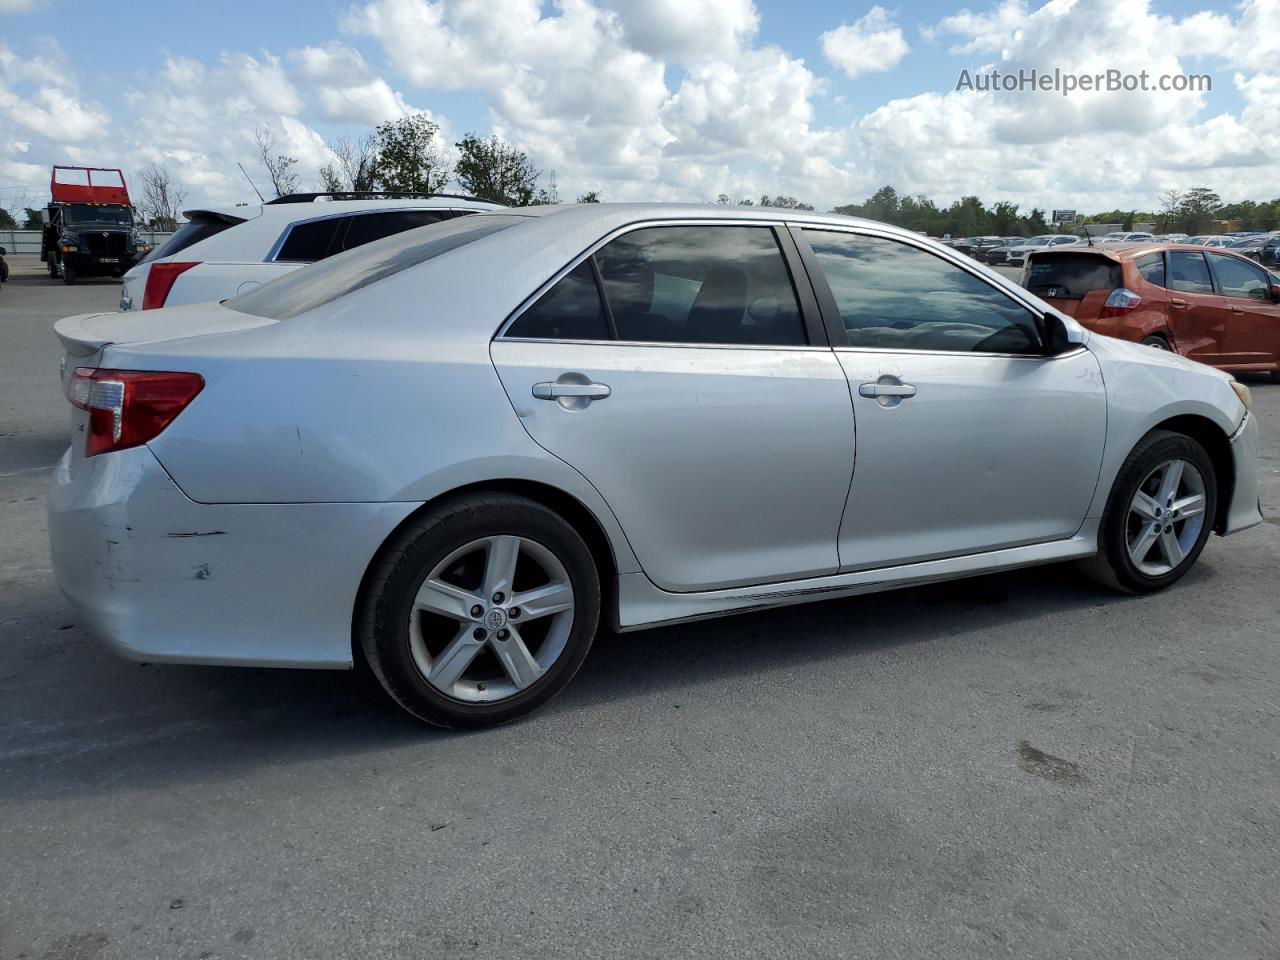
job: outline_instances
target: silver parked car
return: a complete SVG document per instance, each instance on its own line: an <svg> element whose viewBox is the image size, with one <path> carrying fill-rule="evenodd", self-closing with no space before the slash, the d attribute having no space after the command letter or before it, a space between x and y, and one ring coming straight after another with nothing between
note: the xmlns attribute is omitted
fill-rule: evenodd
<svg viewBox="0 0 1280 960"><path fill-rule="evenodd" d="M329 258L226 302L59 321L74 438L52 479L49 524L56 577L88 627L127 656L149 661L338 668L365 660L396 702L423 720L456 727L504 722L548 700L575 674L602 623L620 630L1072 559L1120 590L1149 592L1171 585L1194 563L1211 531L1230 534L1260 521L1255 472L1257 433L1245 388L1211 367L1090 333L1019 287L938 242L874 222L806 212L663 205L586 205L481 213L399 234Z"/></svg>

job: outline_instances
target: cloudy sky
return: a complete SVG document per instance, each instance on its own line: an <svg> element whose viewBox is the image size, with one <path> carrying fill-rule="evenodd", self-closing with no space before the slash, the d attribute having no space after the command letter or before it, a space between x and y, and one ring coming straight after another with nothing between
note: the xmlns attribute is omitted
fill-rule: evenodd
<svg viewBox="0 0 1280 960"><path fill-rule="evenodd" d="M167 164L189 191L189 206L232 203L253 198L235 163L242 160L255 176L253 130L265 122L300 166L305 187L328 157L326 142L412 111L429 111L451 142L466 131L495 132L528 152L540 169L556 172L561 198L596 189L608 200L705 200L786 192L823 208L862 199L884 183L946 202L968 193L1039 207L1154 208L1163 189L1208 185L1230 200L1280 196L1280 0L1247 0L1236 5L1204 0L1084 0L882 3L780 0L247 0L90 3L85 0L0 0L0 206L47 199L48 168L55 162L124 167L128 175L152 161ZM960 72L993 68L1211 74L1211 93L983 93L955 90Z"/></svg>

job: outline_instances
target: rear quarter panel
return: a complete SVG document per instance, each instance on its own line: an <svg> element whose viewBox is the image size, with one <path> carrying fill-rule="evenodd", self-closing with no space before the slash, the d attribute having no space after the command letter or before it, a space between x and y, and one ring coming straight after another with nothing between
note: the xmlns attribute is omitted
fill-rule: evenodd
<svg viewBox="0 0 1280 960"><path fill-rule="evenodd" d="M579 473L534 443L513 411L488 354L492 332L528 290L504 289L500 281L478 286L458 276L444 256L435 272L420 267L356 292L310 314L244 332L108 348L106 364L198 372L207 380L204 391L150 447L186 495L201 503L424 502L463 485L508 479L540 481L575 497L596 517L612 544L621 573L638 569L618 523L598 492Z"/></svg>

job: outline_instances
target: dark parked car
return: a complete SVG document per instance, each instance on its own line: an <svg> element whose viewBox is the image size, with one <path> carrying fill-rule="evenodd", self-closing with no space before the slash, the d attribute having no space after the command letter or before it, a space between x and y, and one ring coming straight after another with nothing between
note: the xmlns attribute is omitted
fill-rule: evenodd
<svg viewBox="0 0 1280 960"><path fill-rule="evenodd" d="M957 241L952 244L953 248L974 258L981 260L983 252L987 249L1004 245L1006 241L1005 237L995 236L979 236Z"/></svg>
<svg viewBox="0 0 1280 960"><path fill-rule="evenodd" d="M1263 260L1264 250L1268 250L1268 255L1272 257L1270 263L1275 264L1275 249L1274 242L1280 237L1280 233L1273 232L1253 235L1241 238L1230 245L1227 249L1260 262L1268 262Z"/></svg>

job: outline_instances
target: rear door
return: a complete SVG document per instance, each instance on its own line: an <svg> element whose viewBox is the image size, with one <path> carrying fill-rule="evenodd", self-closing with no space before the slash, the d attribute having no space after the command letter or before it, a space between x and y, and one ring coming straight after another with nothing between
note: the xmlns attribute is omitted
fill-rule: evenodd
<svg viewBox="0 0 1280 960"><path fill-rule="evenodd" d="M1049 357L1040 349L1035 316L1022 304L980 274L912 241L871 232L805 227L800 237L831 336L851 386L858 434L857 457L839 537L842 570L879 567L1069 538L1079 530L1095 492L1106 429L1106 395L1096 358L1084 348Z"/></svg>
<svg viewBox="0 0 1280 960"><path fill-rule="evenodd" d="M1214 365L1222 363L1226 345L1226 329L1229 315L1225 299L1215 292L1205 253L1195 250L1169 249L1166 258L1167 285L1169 292L1169 324L1181 354L1191 359Z"/></svg>
<svg viewBox="0 0 1280 960"><path fill-rule="evenodd" d="M541 292L492 342L492 357L513 406L534 441L584 475L598 489L617 517L648 578L667 590L687 591L830 574L838 568L837 534L854 462L854 424L847 382L820 325L810 289L791 280L799 270L789 236L776 225L702 222L634 227L609 240Z"/></svg>
<svg viewBox="0 0 1280 960"><path fill-rule="evenodd" d="M1271 298L1269 277L1265 270L1243 259L1223 253L1210 252L1207 256L1218 291L1223 297L1227 311L1225 346L1221 359L1222 364L1230 366L1259 366L1273 369L1280 361L1280 305Z"/></svg>

